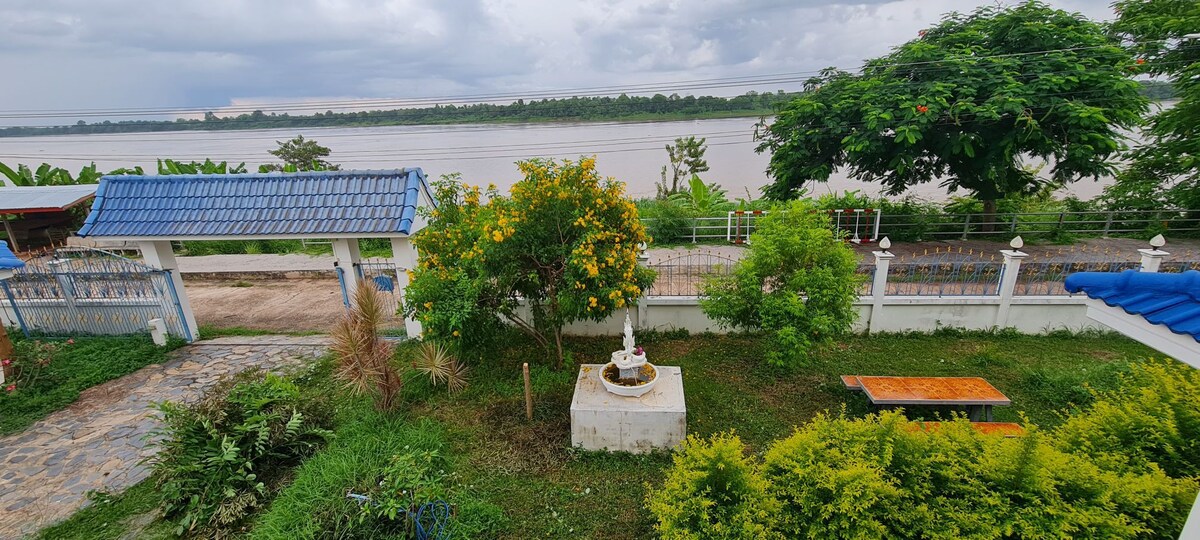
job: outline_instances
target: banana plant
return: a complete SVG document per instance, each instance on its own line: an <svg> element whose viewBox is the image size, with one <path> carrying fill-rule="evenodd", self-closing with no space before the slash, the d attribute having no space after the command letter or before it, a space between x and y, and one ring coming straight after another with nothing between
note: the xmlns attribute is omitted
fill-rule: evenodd
<svg viewBox="0 0 1200 540"><path fill-rule="evenodd" d="M694 174L691 178L687 190L673 194L669 198L672 202L692 211L696 216L708 216L733 209L734 205L727 199L725 190L715 183L705 184L699 176Z"/></svg>
<svg viewBox="0 0 1200 540"><path fill-rule="evenodd" d="M246 166L244 162L232 167L225 161L217 162L207 159L203 162L182 162L169 159L158 159L158 169L159 175L204 174L238 174L247 172Z"/></svg>
<svg viewBox="0 0 1200 540"><path fill-rule="evenodd" d="M0 172L5 176L7 184L15 186L34 186L67 185L76 183L69 172L64 169L54 167L47 163L43 163L35 170L23 164L19 164L16 171L0 162Z"/></svg>

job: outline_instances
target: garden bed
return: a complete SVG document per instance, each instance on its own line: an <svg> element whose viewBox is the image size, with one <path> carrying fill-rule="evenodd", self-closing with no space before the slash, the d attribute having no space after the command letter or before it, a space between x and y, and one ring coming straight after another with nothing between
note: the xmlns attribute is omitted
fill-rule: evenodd
<svg viewBox="0 0 1200 540"><path fill-rule="evenodd" d="M572 367L556 372L542 365L533 365L534 421L525 421L520 363L545 354L516 337L486 365L475 364L470 387L453 397L418 380L405 387L406 410L391 417L372 411L368 400L346 398L323 367L300 383L307 391L332 396L337 412L337 436L329 446L294 470L294 477L267 509L252 520L244 534L250 538L309 537L321 532L357 530L355 506L344 498L348 489L369 488L390 455L406 448L436 449L445 459L448 486L454 491L461 536L512 538L644 538L652 535L652 518L644 508L647 483L658 484L671 461L667 453L638 456L575 451L570 448L569 404L576 374ZM837 376L848 373L924 376L983 376L1012 399L1014 406L996 409L996 421L1033 422L1043 426L1058 425L1062 409L1091 400L1087 386L1110 388L1133 361L1153 354L1151 350L1119 336L1058 334L1044 337L998 334L943 332L933 335L885 335L849 338L817 353L810 364L790 372L765 366L762 339L752 336L639 335L639 340L655 364L681 366L687 395L689 433L708 435L733 428L755 453L822 411L842 409L854 417L872 412L864 396L845 390ZM148 526L156 504L143 483L124 497L106 498L57 527L43 531L45 538L116 538ZM601 363L618 343L614 338L573 339L568 346L576 363ZM910 416L933 419L936 411L910 411ZM387 530L376 530L375 537L389 538Z"/></svg>

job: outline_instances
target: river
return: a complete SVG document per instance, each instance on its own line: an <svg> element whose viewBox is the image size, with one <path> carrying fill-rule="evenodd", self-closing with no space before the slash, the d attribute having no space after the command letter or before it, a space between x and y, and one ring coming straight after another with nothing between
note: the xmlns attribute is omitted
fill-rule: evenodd
<svg viewBox="0 0 1200 540"><path fill-rule="evenodd" d="M760 195L760 188L770 182L765 172L770 156L754 152L753 134L756 117L668 122L418 126L147 133L0 138L0 161L9 165L51 163L74 171L94 160L102 171L139 165L152 172L158 157L186 160L212 159L247 163L252 171L261 163L273 161L266 151L276 148L276 142L301 134L333 149L329 160L346 168L373 169L420 167L432 178L458 171L468 183L483 185L494 183L505 189L521 177L513 162L530 157L576 158L581 155L596 155L598 172L626 182L633 197L653 197L662 166L668 164L664 146L681 136L708 137L707 159L711 170L701 176L707 181L720 183L732 198ZM815 194L854 189L877 195L879 187L836 174L829 182L812 187ZM1096 196L1111 179L1086 179L1071 185L1070 192L1084 199ZM921 198L939 200L948 197L935 181L909 190Z"/></svg>

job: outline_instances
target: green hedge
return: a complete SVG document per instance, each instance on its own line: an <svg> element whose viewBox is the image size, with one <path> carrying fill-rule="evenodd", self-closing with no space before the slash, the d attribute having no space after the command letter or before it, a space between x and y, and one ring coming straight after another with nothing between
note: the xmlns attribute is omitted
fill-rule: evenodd
<svg viewBox="0 0 1200 540"><path fill-rule="evenodd" d="M1076 412L1059 430L1045 432L1031 426L1025 435L1014 438L980 434L962 417L929 432L896 411L860 418L820 415L789 437L773 444L761 458L744 456L741 441L734 435L719 435L707 441L692 438L682 446L663 486L648 495L647 504L664 539L737 538L911 538L915 539L1100 538L1176 538L1197 493L1197 433L1200 417L1200 376L1183 364L1152 363L1135 367L1119 390L1101 394L1090 410Z"/></svg>

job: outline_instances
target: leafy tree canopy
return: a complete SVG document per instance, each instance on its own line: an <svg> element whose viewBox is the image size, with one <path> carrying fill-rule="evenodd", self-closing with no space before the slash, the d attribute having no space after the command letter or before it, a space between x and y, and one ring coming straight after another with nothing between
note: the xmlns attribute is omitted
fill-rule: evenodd
<svg viewBox="0 0 1200 540"><path fill-rule="evenodd" d="M1200 204L1200 38L1188 38L1184 36L1200 34L1200 3L1193 0L1122 0L1113 5L1118 15L1111 28L1127 40L1137 56L1136 60L1139 72L1170 79L1177 103L1156 113L1151 119L1147 132L1150 141L1132 153L1132 167L1119 178L1118 185L1106 192L1106 196L1134 203L1121 206L1143 206L1136 203L1140 196L1156 204L1168 204L1193 208Z"/></svg>
<svg viewBox="0 0 1200 540"><path fill-rule="evenodd" d="M323 160L331 154L331 150L319 144L314 140L306 140L303 135L299 135L287 141L276 141L278 145L277 149L268 152L284 161L283 166L273 165L266 165L260 168L270 170L289 170L293 168L300 171L319 170L337 170L338 166Z"/></svg>
<svg viewBox="0 0 1200 540"><path fill-rule="evenodd" d="M868 61L859 75L829 69L807 83L806 92L780 110L773 124L761 126L759 152L771 151L769 171L775 182L763 190L769 198L793 199L809 181L826 181L834 170L845 168L854 178L881 183L889 194L899 194L914 185L940 178L947 191L968 190L994 212L994 201L1007 195L1033 192L1046 182L1021 163L1025 155L1053 161L1049 182L1067 183L1089 175L1093 177L1112 172L1111 158L1122 148L1120 130L1137 126L1147 106L1137 83L1128 76L1141 68L1098 23L1036 2L1029 2L1013 7L983 7L970 14L950 13L936 26L886 56Z"/></svg>
<svg viewBox="0 0 1200 540"><path fill-rule="evenodd" d="M676 138L674 143L665 146L669 158L670 174L670 179L668 183L668 166L663 166L661 173L661 181L657 187L658 198L663 199L680 192L687 187L680 184L688 178L709 170L709 166L704 158L707 147L705 138L698 139L693 136Z"/></svg>

